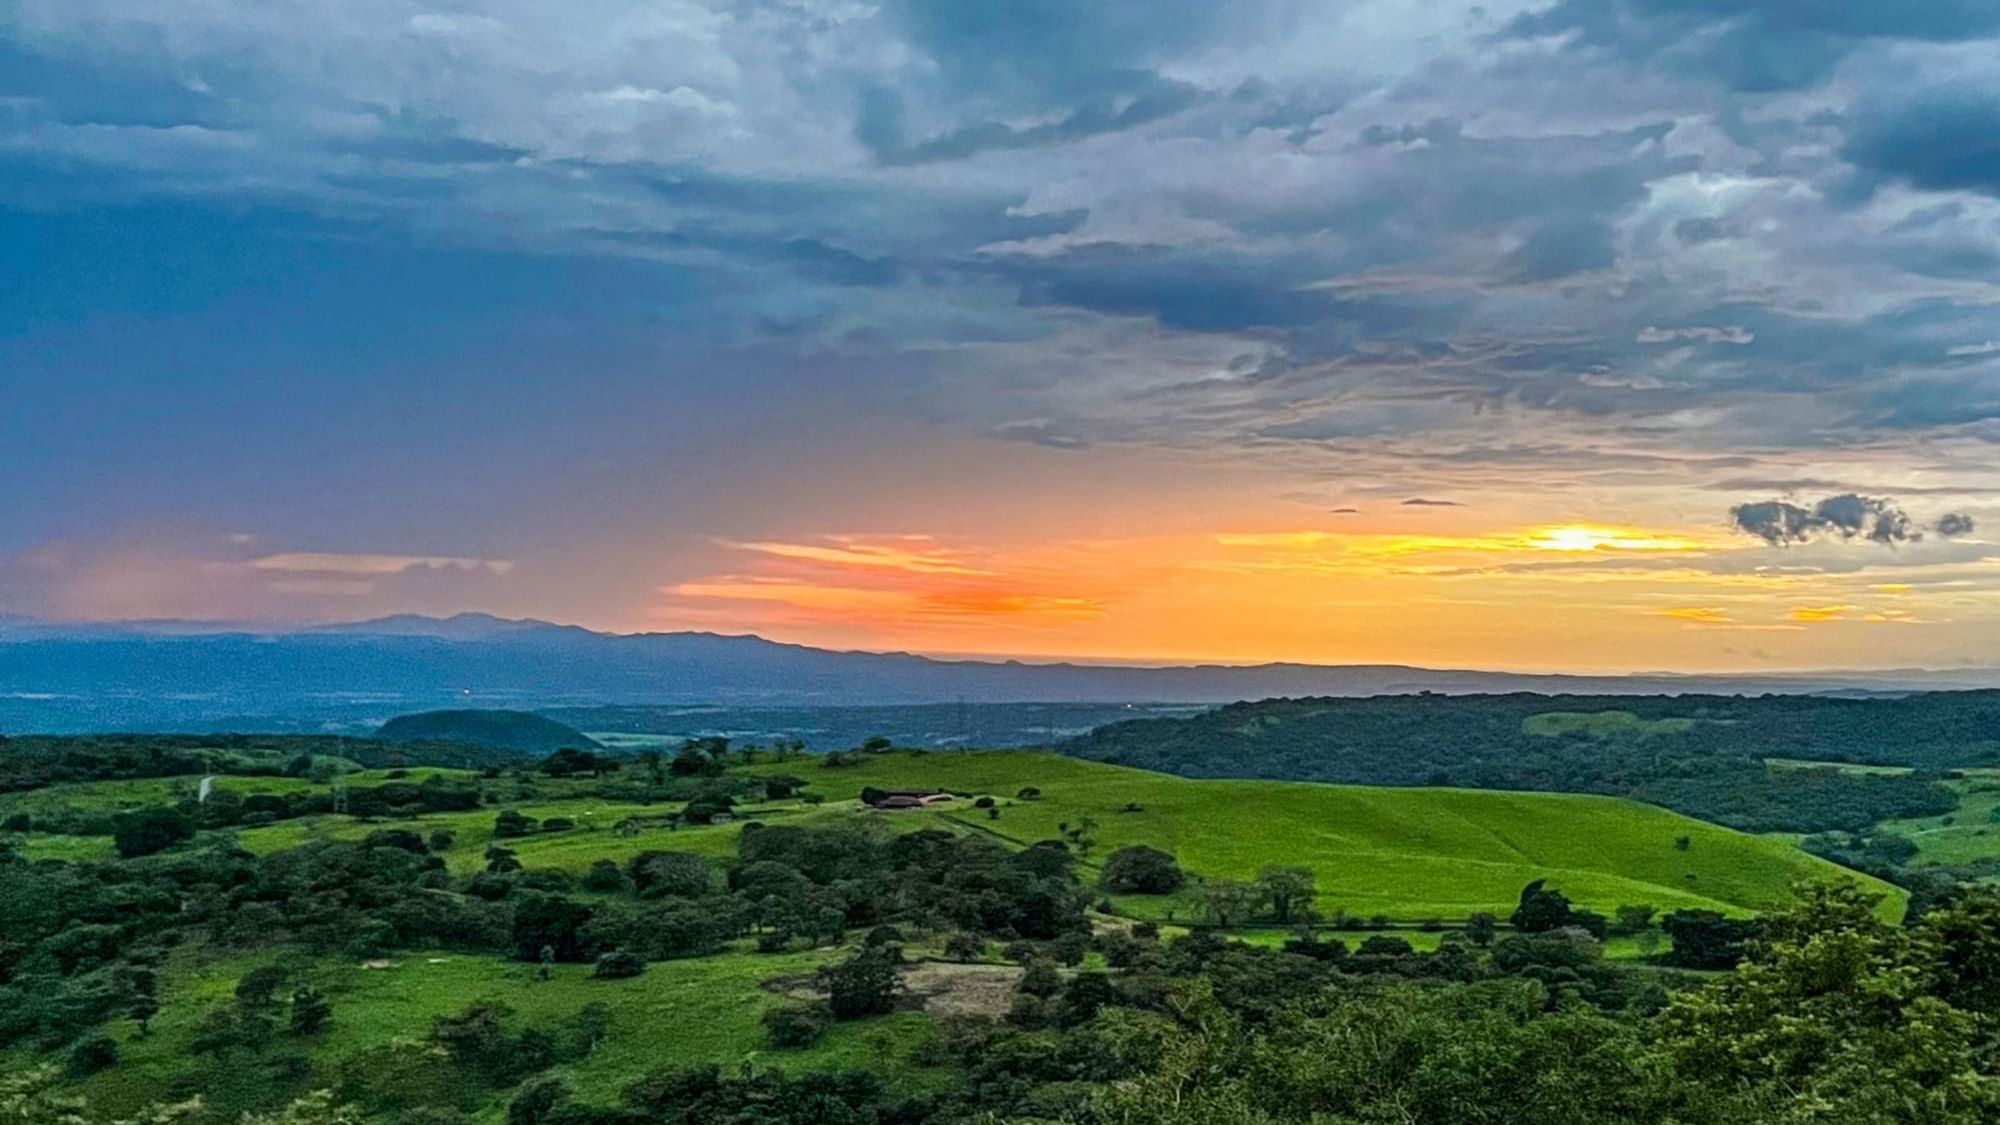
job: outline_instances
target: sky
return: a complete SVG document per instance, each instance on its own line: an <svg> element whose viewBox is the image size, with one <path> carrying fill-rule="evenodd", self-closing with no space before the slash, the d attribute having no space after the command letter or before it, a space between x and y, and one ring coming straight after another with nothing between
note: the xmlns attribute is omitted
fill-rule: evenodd
<svg viewBox="0 0 2000 1125"><path fill-rule="evenodd" d="M0 614L57 620L191 619L279 624L474 610L624 631L703 629L843 648L1094 659L1367 662L1599 672L2000 665L2000 5L1978 0L1829 5L1821 0L1095 0L347 0L11 0L0 17Z"/></svg>

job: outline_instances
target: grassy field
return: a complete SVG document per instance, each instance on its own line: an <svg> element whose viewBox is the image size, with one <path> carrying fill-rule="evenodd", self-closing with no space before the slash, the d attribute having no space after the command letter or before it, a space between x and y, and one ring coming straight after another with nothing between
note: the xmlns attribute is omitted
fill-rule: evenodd
<svg viewBox="0 0 2000 1125"><path fill-rule="evenodd" d="M585 1058L558 1068L588 1100L610 1104L623 1086L657 1068L715 1063L731 1071L748 1064L797 1070L869 1067L907 1090L931 1088L953 1080L951 1071L922 1068L911 1061L911 1048L928 1032L923 1014L908 1012L835 1026L813 1048L778 1052L767 1047L760 1021L764 1012L787 1001L766 982L804 977L845 953L831 949L774 955L739 953L653 964L637 979L597 981L585 965L558 965L550 981L537 980L536 966L496 958L460 954L400 955L384 963L305 958L293 951L213 958L196 951L177 955L162 985L163 1009L144 1038L123 1020L111 1029L119 1043L120 1065L89 1080L81 1089L108 1112L128 1112L158 1099L173 1077L186 1072L197 1023L209 1006L230 1002L236 982L251 969L277 962L327 994L335 1013L328 1031L303 1043L318 1075L331 1075L343 1060L392 1043L422 1043L436 1017L457 1013L475 1000L497 1000L512 1009L509 1028L557 1028L593 1001L607 1006L608 1037ZM481 1115L497 1119L502 1104L496 1097Z"/></svg>
<svg viewBox="0 0 2000 1125"><path fill-rule="evenodd" d="M1918 856L1911 862L1913 866L1962 864L2000 858L2000 769L1967 769L1963 777L1943 783L1958 796L1958 808L1941 816L1884 822L1879 829L1909 838L1918 848Z"/></svg>
<svg viewBox="0 0 2000 1125"><path fill-rule="evenodd" d="M1510 913L1524 883L1545 878L1582 905L1607 911L1621 904L1705 908L1740 914L1783 902L1803 880L1855 877L1783 840L1745 835L1634 802L1588 796L1439 789L1394 789L1254 781L1185 779L1045 754L1018 752L901 752L861 758L852 768L831 769L772 763L755 770L801 774L830 799L851 798L863 788L944 788L958 793L995 795L1002 806L997 820L963 802L918 812L872 814L899 822L941 821L1024 845L1092 821L1093 861L1124 845L1146 844L1174 853L1189 871L1210 878L1250 879L1267 864L1300 864L1316 871L1322 914L1384 915L1400 921L1455 920L1477 911ZM1121 912L1160 918L1193 918L1196 907L1186 899L1133 896L1113 900ZM1901 895L1878 883L1887 912L1900 913ZM1014 795L1030 785L1041 791L1039 800L1020 800Z"/></svg>

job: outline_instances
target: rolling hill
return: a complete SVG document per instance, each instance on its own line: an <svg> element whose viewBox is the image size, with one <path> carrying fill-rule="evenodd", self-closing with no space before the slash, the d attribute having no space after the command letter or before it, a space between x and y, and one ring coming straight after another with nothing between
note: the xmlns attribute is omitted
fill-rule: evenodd
<svg viewBox="0 0 2000 1125"><path fill-rule="evenodd" d="M585 750L602 749L599 743L569 726L543 716L523 711L462 709L433 711L398 716L381 725L374 737L385 742L441 742L466 743L493 749L540 756L566 747Z"/></svg>
<svg viewBox="0 0 2000 1125"><path fill-rule="evenodd" d="M1004 806L993 820L964 800L917 813L876 814L904 826L934 819L1025 845L1090 821L1095 844L1085 859L1096 862L1120 846L1145 844L1173 853L1190 872L1210 878L1251 879L1266 865L1310 866L1317 875L1320 911L1408 920L1461 919L1477 910L1506 915L1526 882L1545 878L1583 905L1605 911L1627 904L1713 909L1740 915L1786 901L1798 883L1856 876L1800 850L1786 839L1743 834L1633 801L1580 795L1415 788L1402 789L1243 780L1192 780L1032 752L947 752L862 756L849 768L825 769L797 760L754 767L758 772L803 775L828 798L853 798L864 788L942 788L963 794L993 794ZM1116 905L1140 915L1195 917L1191 902L1125 896ZM1877 883L1889 909L1900 912L1901 892ZM1035 800L1015 796L1029 786L1041 791Z"/></svg>

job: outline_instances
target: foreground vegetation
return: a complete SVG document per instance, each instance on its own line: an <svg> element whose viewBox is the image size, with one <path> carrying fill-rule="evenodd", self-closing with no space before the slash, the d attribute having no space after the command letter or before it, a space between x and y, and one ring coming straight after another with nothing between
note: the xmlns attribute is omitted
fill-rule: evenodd
<svg viewBox="0 0 2000 1125"><path fill-rule="evenodd" d="M2000 901L1965 887L1928 898L1899 926L1901 903L1885 887L1766 839L1691 821L1643 804L1573 795L1194 781L1036 753L910 753L881 744L830 756L742 752L715 741L621 759L566 748L539 760L469 769L310 757L243 762L254 773L171 772L128 776L136 747L63 748L63 769L0 800L0 1116L24 1125L1729 1125L1764 1122L1970 1125L2000 1113ZM162 751L226 770L211 746ZM52 842L89 841L99 850L49 857Z"/></svg>

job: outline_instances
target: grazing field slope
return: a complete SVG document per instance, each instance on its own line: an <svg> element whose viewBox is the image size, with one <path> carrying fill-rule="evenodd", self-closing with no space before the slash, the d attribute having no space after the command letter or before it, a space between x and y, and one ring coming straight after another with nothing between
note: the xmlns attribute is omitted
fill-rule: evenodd
<svg viewBox="0 0 2000 1125"><path fill-rule="evenodd" d="M1527 882L1546 878L1582 905L1606 911L1623 904L1714 909L1738 914L1780 904L1801 882L1855 877L1779 838L1746 835L1632 801L1576 795L1180 778L1025 751L864 754L846 768L801 768L800 760L754 767L761 772L802 774L828 798L851 798L864 788L941 788L964 794L991 794L1001 806L996 820L964 799L923 811L874 814L893 820L930 817L1025 844L1090 823L1088 863L1124 845L1145 844L1173 853L1187 870L1207 878L1250 879L1266 865L1300 865L1314 869L1322 914L1386 915L1398 920L1459 919L1478 911L1509 913ZM1134 897L1117 901L1121 911L1146 914L1171 910L1193 918L1192 902ZM1889 911L1900 910L1900 896L1885 884L1874 884ZM1016 796L1031 786L1041 793L1035 800Z"/></svg>

